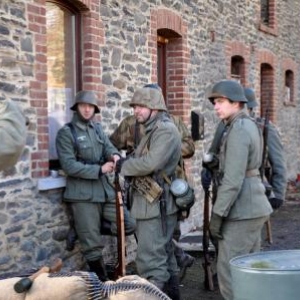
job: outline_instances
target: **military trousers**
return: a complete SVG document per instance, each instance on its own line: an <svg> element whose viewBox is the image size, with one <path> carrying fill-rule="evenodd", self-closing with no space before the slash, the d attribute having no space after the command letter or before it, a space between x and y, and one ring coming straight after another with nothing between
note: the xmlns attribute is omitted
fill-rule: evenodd
<svg viewBox="0 0 300 300"><path fill-rule="evenodd" d="M87 261L94 261L102 257L102 251L104 247L103 239L101 233L101 224L102 218L111 222L112 222L112 229L116 227L116 211L113 202L96 203L94 202L72 202L70 203L74 219L74 223L75 229L77 233L81 248L83 254ZM124 223L126 232L134 232L136 224L134 219L130 215L127 210L124 213Z"/></svg>
<svg viewBox="0 0 300 300"><path fill-rule="evenodd" d="M174 250L172 240L173 234L177 221L177 214L175 213L166 217L167 230L165 236L162 230L162 221L160 217L148 219L140 219L136 220L136 232L138 241L136 259L136 263L138 274L142 277L152 282L161 286L168 281L171 275L178 273L178 268L174 254Z"/></svg>
<svg viewBox="0 0 300 300"><path fill-rule="evenodd" d="M218 241L218 250L217 267L218 281L221 293L225 300L234 300L231 282L231 274L229 261L234 257L260 251L261 245L261 232L264 224L269 218L269 216L252 219L232 221L224 221L222 231L223 239Z"/></svg>

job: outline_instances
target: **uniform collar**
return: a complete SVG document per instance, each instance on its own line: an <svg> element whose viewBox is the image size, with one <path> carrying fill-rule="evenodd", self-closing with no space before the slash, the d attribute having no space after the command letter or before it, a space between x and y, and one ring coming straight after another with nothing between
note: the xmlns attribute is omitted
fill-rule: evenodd
<svg viewBox="0 0 300 300"><path fill-rule="evenodd" d="M243 108L242 110L241 110L236 113L232 115L226 120L224 122L226 126L230 126L236 119L241 118L248 117L247 113L246 113Z"/></svg>
<svg viewBox="0 0 300 300"><path fill-rule="evenodd" d="M83 130L85 130L89 127L94 128L95 126L94 122L91 120L87 122L83 122L79 117L77 113L75 112L73 116L72 122L78 127Z"/></svg>
<svg viewBox="0 0 300 300"><path fill-rule="evenodd" d="M162 120L164 118L165 114L166 113L162 111L158 111L158 113L153 117L152 117L144 124L146 133L150 131L154 128L158 121Z"/></svg>

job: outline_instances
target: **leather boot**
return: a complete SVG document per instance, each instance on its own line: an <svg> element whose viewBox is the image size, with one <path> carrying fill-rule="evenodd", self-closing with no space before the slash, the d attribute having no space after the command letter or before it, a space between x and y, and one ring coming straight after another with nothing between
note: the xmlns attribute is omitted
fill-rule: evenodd
<svg viewBox="0 0 300 300"><path fill-rule="evenodd" d="M71 251L75 248L75 244L77 239L77 234L74 227L70 227L67 234L66 239L66 249L67 251Z"/></svg>
<svg viewBox="0 0 300 300"><path fill-rule="evenodd" d="M186 274L187 268L190 268L193 264L195 262L195 258L188 254L184 252L183 253L181 256L179 261L177 260L178 267L180 268L179 277L179 278L181 282L184 278Z"/></svg>
<svg viewBox="0 0 300 300"><path fill-rule="evenodd" d="M179 279L178 275L171 275L171 276L168 282L168 288L167 295L173 300L179 300L181 299L180 294L179 283Z"/></svg>
<svg viewBox="0 0 300 300"><path fill-rule="evenodd" d="M95 272L99 279L99 280L103 282L108 280L107 272L105 266L104 262L102 257L97 260L93 261L89 261L87 262L91 272Z"/></svg>

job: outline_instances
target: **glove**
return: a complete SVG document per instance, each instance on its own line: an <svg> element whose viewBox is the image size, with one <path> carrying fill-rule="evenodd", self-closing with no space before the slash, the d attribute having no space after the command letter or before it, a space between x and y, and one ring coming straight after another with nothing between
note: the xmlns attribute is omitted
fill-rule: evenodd
<svg viewBox="0 0 300 300"><path fill-rule="evenodd" d="M209 188L211 184L212 178L212 176L211 171L206 168L202 168L201 175L201 183L204 190L210 189Z"/></svg>
<svg viewBox="0 0 300 300"><path fill-rule="evenodd" d="M222 217L214 213L212 213L210 221L209 228L210 234L213 240L216 240L223 239L223 237L221 231L222 227L223 219Z"/></svg>
<svg viewBox="0 0 300 300"><path fill-rule="evenodd" d="M283 203L283 200L282 199L274 198L270 198L269 201L273 209L277 209L281 207Z"/></svg>
<svg viewBox="0 0 300 300"><path fill-rule="evenodd" d="M116 166L115 171L116 173L120 173L121 171L122 166L124 162L124 161L127 159L122 157L116 162Z"/></svg>

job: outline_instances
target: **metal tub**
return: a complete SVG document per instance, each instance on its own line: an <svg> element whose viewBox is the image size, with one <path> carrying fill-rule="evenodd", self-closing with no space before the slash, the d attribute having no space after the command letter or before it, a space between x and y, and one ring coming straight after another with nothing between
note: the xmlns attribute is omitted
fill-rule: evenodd
<svg viewBox="0 0 300 300"><path fill-rule="evenodd" d="M269 251L250 254L237 257L230 260L230 265L232 277L232 284L234 300L300 300L300 250L282 250L280 251Z"/></svg>

